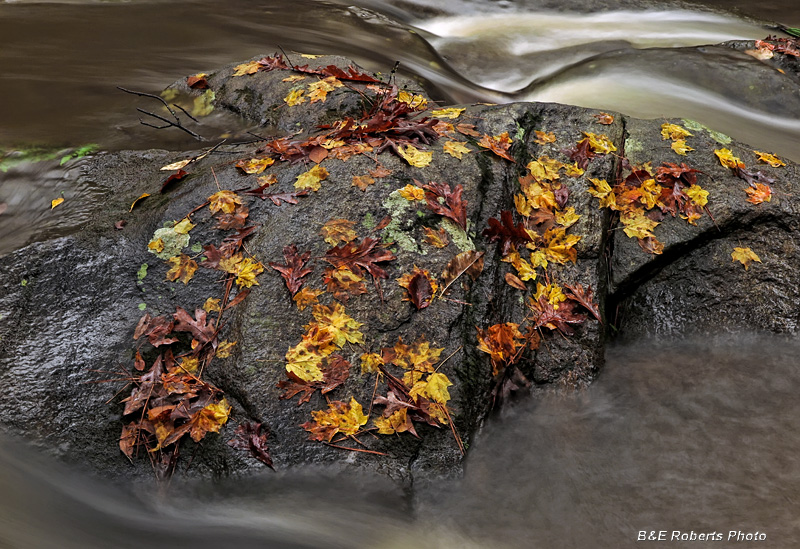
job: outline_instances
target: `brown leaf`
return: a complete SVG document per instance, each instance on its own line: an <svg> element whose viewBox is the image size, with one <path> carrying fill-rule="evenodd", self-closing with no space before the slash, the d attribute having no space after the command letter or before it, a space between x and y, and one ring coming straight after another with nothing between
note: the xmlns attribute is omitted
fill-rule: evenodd
<svg viewBox="0 0 800 549"><path fill-rule="evenodd" d="M485 252L481 251L466 251L455 256L447 265L442 273L441 277L443 286L440 295L444 295L448 289L461 275L465 273L474 281L481 273L483 269Z"/></svg>
<svg viewBox="0 0 800 549"><path fill-rule="evenodd" d="M423 227L425 242L436 248L444 248L450 243L445 229L441 227L436 231L428 227Z"/></svg>
<svg viewBox="0 0 800 549"><path fill-rule="evenodd" d="M504 210L501 214L502 223L495 218L488 219L489 227L483 230L482 234L489 242L500 240L501 255L506 256L511 250L521 244L526 244L533 240L523 224L524 223L514 224L512 211Z"/></svg>
<svg viewBox="0 0 800 549"><path fill-rule="evenodd" d="M505 280L508 284L516 289L523 290L521 291L526 291L527 287L524 282L511 272L505 273Z"/></svg>
<svg viewBox="0 0 800 549"><path fill-rule="evenodd" d="M410 279L407 290L413 305L419 310L426 308L430 305L433 294L433 288L430 279L427 277L425 272L416 272Z"/></svg>
<svg viewBox="0 0 800 549"><path fill-rule="evenodd" d="M114 224L114 228L117 230L122 230L128 222L125 220L119 220ZM2 210L2 205L0 205L0 210ZM1 214L3 212L1 211L0 211Z"/></svg>
<svg viewBox="0 0 800 549"><path fill-rule="evenodd" d="M318 147L314 147L308 155L309 160L317 164L318 164L328 157L330 151L320 146L316 146Z"/></svg>
<svg viewBox="0 0 800 549"><path fill-rule="evenodd" d="M209 84L205 77L208 76L205 74L197 74L186 78L187 86L193 89L209 89Z"/></svg>
<svg viewBox="0 0 800 549"><path fill-rule="evenodd" d="M567 297L576 301L582 305L585 308L602 324L602 319L600 314L598 305L593 302L593 291L589 285L585 291L581 284L572 285L566 284L563 286L568 289L570 293Z"/></svg>
<svg viewBox="0 0 800 549"><path fill-rule="evenodd" d="M253 457L274 470L273 461L269 452L267 441L270 434L270 429L264 425L264 433L261 432L262 424L246 421L237 427L234 433L235 438L228 441L228 445L233 448L247 452Z"/></svg>
<svg viewBox="0 0 800 549"><path fill-rule="evenodd" d="M201 308L196 309L195 314L195 319L192 318L187 311L180 307L176 307L176 311L173 316L175 320L175 331L184 332L190 332L194 338L201 343L206 343L215 337L215 329L213 324L207 322L207 312Z"/></svg>
<svg viewBox="0 0 800 549"><path fill-rule="evenodd" d="M178 338L169 338L165 336L170 335L174 327L174 322L163 316L152 318L148 312L139 320L134 333L134 340L138 340L142 335L146 335L151 345L158 347L162 345L167 345L178 341Z"/></svg>
<svg viewBox="0 0 800 549"><path fill-rule="evenodd" d="M374 169L369 171L369 175L376 179L386 177L392 173L392 171L388 169L381 165Z"/></svg>
<svg viewBox="0 0 800 549"><path fill-rule="evenodd" d="M491 136L484 134L477 144L482 147L490 150L495 154L500 157L510 161L515 162L509 151L512 141L507 131L497 136Z"/></svg>
<svg viewBox="0 0 800 549"><path fill-rule="evenodd" d="M368 176L353 176L352 181L352 185L358 188L362 191L366 191L367 188L375 183L375 178Z"/></svg>
<svg viewBox="0 0 800 549"><path fill-rule="evenodd" d="M188 175L188 172L181 169L176 172L168 177L162 184L160 192L163 193L165 192L168 186L177 181L181 180Z"/></svg>
<svg viewBox="0 0 800 549"><path fill-rule="evenodd" d="M366 236L358 245L353 242L342 244L329 250L323 258L336 267L346 266L359 276L363 276L362 268L375 278L388 278L388 273L376 264L397 259L392 252L381 247L378 240Z"/></svg>
<svg viewBox="0 0 800 549"><path fill-rule="evenodd" d="M293 297L303 285L302 278L311 273L313 269L304 267L311 254L310 250L298 256L296 245L292 244L283 248L283 253L286 261L286 265L273 262L269 263L271 267L279 272L284 279L287 287Z"/></svg>
<svg viewBox="0 0 800 549"><path fill-rule="evenodd" d="M431 182L426 185L421 185L416 179L415 182L425 190L425 196L428 208L435 213L449 218L456 222L462 229L466 230L466 222L467 212L466 212L467 200L462 200L463 186L460 184L457 185L453 191L447 183L443 183Z"/></svg>

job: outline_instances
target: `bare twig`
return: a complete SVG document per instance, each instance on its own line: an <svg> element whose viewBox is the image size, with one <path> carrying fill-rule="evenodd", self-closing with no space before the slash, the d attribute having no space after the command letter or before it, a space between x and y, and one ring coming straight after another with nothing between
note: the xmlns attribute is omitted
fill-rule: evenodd
<svg viewBox="0 0 800 549"><path fill-rule="evenodd" d="M126 89L118 86L117 89L130 94L155 99L162 103L167 110L172 116L174 121L169 120L161 116L137 107L137 111L152 117L165 123L164 127L143 121L140 117L140 124L157 129L164 129L170 127L175 127L187 133L199 141L205 141L205 138L185 127L176 113L164 99L158 95ZM175 105L190 118L197 121L182 108Z"/></svg>

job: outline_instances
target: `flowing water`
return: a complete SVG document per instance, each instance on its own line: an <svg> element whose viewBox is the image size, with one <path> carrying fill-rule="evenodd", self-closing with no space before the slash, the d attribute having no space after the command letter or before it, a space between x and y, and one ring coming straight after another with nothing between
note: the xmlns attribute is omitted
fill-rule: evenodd
<svg viewBox="0 0 800 549"><path fill-rule="evenodd" d="M720 532L767 533L759 547L794 547L800 543L798 403L797 347L781 341L755 340L613 348L602 378L582 394L523 404L488 423L471 450L464 479L421 487L409 517L409 500L375 479L330 478L321 472L270 475L257 481L232 481L216 487L186 486L158 496L141 487L110 487L50 464L7 441L0 448L0 547L409 547L623 547L636 545L639 531ZM725 66L757 72L772 89L790 85L777 73L744 54L695 46L742 38L762 38L770 32L756 17L800 27L800 8L794 0L760 3L749 0L708 0L705 5L736 13L637 0L600 2L483 0L397 1L392 6L366 1L354 4L298 1L210 0L108 2L0 2L0 152L35 145L56 150L94 142L104 149L198 147L196 142L179 133L140 127L134 107L148 105L116 89L116 85L154 93L182 76L284 48L288 52L341 53L375 70L386 70L398 59L405 70L423 77L444 102L548 100L619 111L642 117L688 117L756 146L800 161L800 107L793 96L755 97L726 76ZM29 242L39 232L54 234L80 224L80 208L49 211L49 201L73 183L82 159L60 164L61 152L54 160L14 165L0 172L0 256ZM210 137L241 129L239 121L217 115L205 120L200 132ZM70 191L91 201L94 189L88 185Z"/></svg>

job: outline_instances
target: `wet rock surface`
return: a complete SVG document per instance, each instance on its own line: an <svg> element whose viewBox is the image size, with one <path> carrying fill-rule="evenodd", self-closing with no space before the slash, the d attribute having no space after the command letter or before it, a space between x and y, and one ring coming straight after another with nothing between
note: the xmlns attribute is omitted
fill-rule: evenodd
<svg viewBox="0 0 800 549"><path fill-rule="evenodd" d="M618 150L589 159L584 175L560 178L580 219L567 232L580 236L575 263L548 266L547 281L592 288L605 321L579 324L570 338L548 329L538 350L524 354L518 365L536 391L590 382L601 368L608 331L631 337L744 329L796 333L798 276L796 165L774 168L759 163L750 148L688 121L669 121L692 129L687 156L678 156L661 135L662 120L645 121L617 115L610 125L599 124L596 111L542 102L504 105L468 105L455 123L473 124L479 134L512 136L511 162L458 135L473 150L460 160L442 152L446 136L423 148L434 152L430 165L415 168L388 149L379 154L321 161L330 175L296 204L242 196L256 230L245 242L246 252L266 267L249 296L228 315L220 336L238 343L231 357L213 360L204 375L224 392L234 411L218 435L183 443L177 475L215 477L247 474L265 465L227 445L238 422L257 421L270 426L269 444L276 469L317 463L382 472L406 486L429 475L458 474L462 457L450 428L416 424L420 439L407 434L363 438L365 447L386 456L346 451L311 441L300 425L310 420L310 411L326 409L326 398L316 392L309 403L297 406L297 397L281 401L287 350L299 342L312 318L310 308L299 312L281 276L267 265L284 262L284 248L291 244L310 255L313 272L303 279L307 288L326 289L324 256L331 246L319 235L323 224L336 217L351 220L358 238L375 238L397 258L383 263L387 279L366 279L366 293L342 299L348 315L361 323L365 344L344 346L339 353L353 365L348 380L327 397L345 402L353 395L367 410L376 390L375 376L360 374L359 355L423 338L443 350L439 371L452 380L450 405L458 433L468 443L491 406L493 381L488 355L477 350L476 329L506 322L521 323L530 312L526 302L536 283L524 294L505 282L511 266L501 260L500 247L481 235L491 219L511 210L528 162L544 156L570 163L565 152L590 132L606 135ZM264 154L260 142L221 148L184 168L190 174L158 193L168 173L158 168L193 154L150 151L101 154L82 162L77 183L90 182L105 199L95 204L79 232L30 245L4 257L0 269L0 380L7 389L0 394L4 430L24 437L59 457L107 477L152 476L151 463L142 455L129 463L118 449L126 381L135 357L134 329L142 314L172 315L178 306L192 312L220 293L222 272L200 268L188 284L164 278L169 266L147 249L156 230L185 217L220 189L242 190L259 187L258 177L235 168L236 161ZM649 254L623 232L615 216L587 192L590 178L618 182L629 167L646 163L684 162L698 170L698 184L710 192L707 212L692 226L679 217L664 216L654 233L665 246L662 255ZM218 109L229 109L284 136L364 111L363 97L349 85L334 92L327 101L288 107L283 99L295 83L282 80L294 73L280 70L236 77L231 66L207 77ZM447 296L418 311L395 280L419 267L437 277L457 254L471 250L485 251L484 270L476 280L458 279ZM405 200L397 191L416 181L462 185L467 217L466 231L420 202ZM713 150L730 148L745 164L771 177L772 201L756 205L746 202L748 183L720 164ZM230 233L216 228L207 207L193 212L190 240L183 250L201 260L202 245L219 242ZM294 182L313 162L277 162L267 170L277 178L268 192L295 192ZM762 260L746 269L730 259L734 247L751 247ZM380 166L392 171L361 190L352 180ZM425 242L425 229L444 230L450 243L438 249ZM327 57L308 61L311 66L348 66L348 60ZM541 143L535 131L553 132L555 141ZM171 87L185 94L202 94L180 82ZM152 195L129 212L142 192ZM319 299L328 306L337 303L327 294ZM128 222L121 231L113 227L121 218ZM416 92L413 81L400 84Z"/></svg>

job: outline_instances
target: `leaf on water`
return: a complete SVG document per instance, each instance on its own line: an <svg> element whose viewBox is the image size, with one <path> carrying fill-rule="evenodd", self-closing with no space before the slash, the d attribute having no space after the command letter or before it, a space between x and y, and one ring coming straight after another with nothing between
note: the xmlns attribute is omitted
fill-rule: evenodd
<svg viewBox="0 0 800 549"><path fill-rule="evenodd" d="M52 209L63 203L65 199L63 197L61 198L53 199L51 202L51 209Z"/></svg>
<svg viewBox="0 0 800 549"><path fill-rule="evenodd" d="M733 261L738 261L743 264L746 270L748 270L750 265L753 261L757 262L761 262L760 258L748 247L735 247L731 255Z"/></svg>

